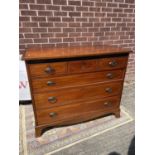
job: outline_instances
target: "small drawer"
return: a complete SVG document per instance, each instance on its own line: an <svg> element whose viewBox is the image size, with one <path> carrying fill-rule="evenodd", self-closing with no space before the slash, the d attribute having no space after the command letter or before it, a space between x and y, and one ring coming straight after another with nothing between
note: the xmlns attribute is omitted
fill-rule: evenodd
<svg viewBox="0 0 155 155"><path fill-rule="evenodd" d="M91 100L103 97L106 97L120 94L122 89L122 81L116 81L118 82L105 83L101 83L87 86L83 86L75 88L69 88L58 90L53 91L46 93L38 93L34 94L35 105L36 109L48 108L62 105L67 104L74 103L78 101Z"/></svg>
<svg viewBox="0 0 155 155"><path fill-rule="evenodd" d="M108 70L111 69L109 70L114 69L126 68L128 57L126 56L124 57L113 57L100 59L98 62L99 68L101 70Z"/></svg>
<svg viewBox="0 0 155 155"><path fill-rule="evenodd" d="M34 77L50 77L52 75L59 75L63 74L67 72L67 63L65 62L55 62L57 63L53 62L55 63L45 63L29 64L29 67L28 65L30 72L31 76Z"/></svg>
<svg viewBox="0 0 155 155"><path fill-rule="evenodd" d="M71 73L81 73L85 72L96 71L97 69L97 60L95 59L91 60L84 60L74 61L68 62L68 72Z"/></svg>
<svg viewBox="0 0 155 155"><path fill-rule="evenodd" d="M115 96L113 97L112 97L101 99L91 101L87 102L78 102L74 104L68 105L66 105L49 109L39 110L37 112L37 119L38 125L46 124L50 123L51 124L55 124L55 123L60 125L60 124L65 122L67 120L74 120L74 124L76 121L76 119L80 118L81 120L78 121L82 121L86 118L88 119L91 118L91 114L95 114L96 113L100 115L103 115L104 113L105 112L118 107L120 102L120 98L119 96ZM84 117L86 114L88 117ZM81 117L82 115L83 117Z"/></svg>
<svg viewBox="0 0 155 155"><path fill-rule="evenodd" d="M32 79L32 88L34 93L49 91L51 91L64 88L75 87L85 85L90 85L96 83L110 81L114 80L123 79L124 77L125 70L112 70L110 71L97 72L91 73L86 73L82 74L82 78L81 79L81 74L77 75L78 74L72 75L71 75L59 77L48 78Z"/></svg>

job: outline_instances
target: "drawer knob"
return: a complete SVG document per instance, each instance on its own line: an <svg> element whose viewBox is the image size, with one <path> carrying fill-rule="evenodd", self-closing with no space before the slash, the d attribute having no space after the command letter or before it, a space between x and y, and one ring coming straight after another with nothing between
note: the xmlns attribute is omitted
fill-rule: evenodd
<svg viewBox="0 0 155 155"><path fill-rule="evenodd" d="M47 85L50 86L52 86L56 84L55 82L51 81L47 81Z"/></svg>
<svg viewBox="0 0 155 155"><path fill-rule="evenodd" d="M109 87L104 90L108 93L112 93L112 88L109 88Z"/></svg>
<svg viewBox="0 0 155 155"><path fill-rule="evenodd" d="M107 101L103 103L105 104L103 105L108 106L112 106L112 103L109 101Z"/></svg>
<svg viewBox="0 0 155 155"><path fill-rule="evenodd" d="M55 70L49 66L50 67L46 67L45 70L46 73L49 74L53 73Z"/></svg>
<svg viewBox="0 0 155 155"><path fill-rule="evenodd" d="M58 115L57 114L56 112L52 112L48 115L50 115L50 117L54 117Z"/></svg>
<svg viewBox="0 0 155 155"><path fill-rule="evenodd" d="M109 64L111 67L115 67L118 63L114 60L112 61L110 61Z"/></svg>
<svg viewBox="0 0 155 155"><path fill-rule="evenodd" d="M49 97L48 100L48 101L52 103L56 103L57 101L56 97L52 96L53 97Z"/></svg>
<svg viewBox="0 0 155 155"><path fill-rule="evenodd" d="M105 76L110 79L114 78L114 75L111 73L109 73Z"/></svg>

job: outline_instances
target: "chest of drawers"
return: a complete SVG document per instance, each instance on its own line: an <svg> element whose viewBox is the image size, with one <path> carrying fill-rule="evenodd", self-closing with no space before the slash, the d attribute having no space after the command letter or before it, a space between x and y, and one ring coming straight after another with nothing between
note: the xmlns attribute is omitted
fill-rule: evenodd
<svg viewBox="0 0 155 155"><path fill-rule="evenodd" d="M108 46L96 46L88 47L69 47L63 48L41 49L30 49L26 51L23 57L26 63L27 70L31 93L32 100L35 119L35 133L36 137L40 137L44 129L48 127L52 127L68 125L82 122L86 121L110 114L114 114L116 117L120 117L120 103L122 92L124 78L128 60L128 56L131 51L126 49L110 47Z"/></svg>

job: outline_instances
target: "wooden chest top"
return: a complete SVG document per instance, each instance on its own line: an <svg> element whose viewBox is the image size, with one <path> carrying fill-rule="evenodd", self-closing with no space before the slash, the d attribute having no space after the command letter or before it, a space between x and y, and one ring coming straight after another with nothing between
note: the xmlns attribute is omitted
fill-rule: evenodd
<svg viewBox="0 0 155 155"><path fill-rule="evenodd" d="M77 47L57 48L42 48L38 49L34 48L32 49L28 49L24 55L23 54L23 59L26 60L37 60L50 59L67 58L83 57L92 56L106 55L113 54L119 54L132 52L130 51L132 50L120 48L108 46L83 46L81 47Z"/></svg>

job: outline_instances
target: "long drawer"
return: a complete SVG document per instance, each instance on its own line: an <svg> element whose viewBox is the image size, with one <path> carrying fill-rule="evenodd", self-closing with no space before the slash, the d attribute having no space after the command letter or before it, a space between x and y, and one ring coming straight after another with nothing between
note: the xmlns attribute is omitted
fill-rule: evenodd
<svg viewBox="0 0 155 155"><path fill-rule="evenodd" d="M112 109L113 109L119 106L120 98L120 96L115 96L113 97L112 97L96 100L91 101L87 102L79 102L75 104L61 106L59 107L51 108L37 111L37 121L38 125L49 124L47 123L54 124L65 124L63 123L67 120L71 120L75 122L77 121L75 120L79 118L84 120L85 118L80 117L82 116L87 115L90 115L87 119L91 118L91 114L95 113L99 114L97 116L105 114L103 113ZM60 123L57 123L58 122Z"/></svg>
<svg viewBox="0 0 155 155"><path fill-rule="evenodd" d="M46 108L63 105L63 104L75 102L79 100L83 101L84 100L89 100L96 99L102 97L106 97L120 94L122 89L122 81L116 81L118 82L105 83L95 84L93 85L80 87L67 89L53 91L46 93L40 93L34 94L34 97L36 109Z"/></svg>
<svg viewBox="0 0 155 155"><path fill-rule="evenodd" d="M59 77L47 78L32 79L32 88L34 93L49 91L65 88L74 87L85 85L90 85L94 83L101 82L109 81L114 80L123 79L124 77L125 70L111 70L109 71L97 72L91 73L87 73L80 75L82 74L75 75L71 75Z"/></svg>
<svg viewBox="0 0 155 155"><path fill-rule="evenodd" d="M29 64L30 75L34 78L43 77L48 77L59 76L69 74L85 73L90 72L108 70L125 68L127 63L127 56L123 56L121 57L117 57L103 58L99 58L87 60L66 61L62 62L57 62L43 63Z"/></svg>

